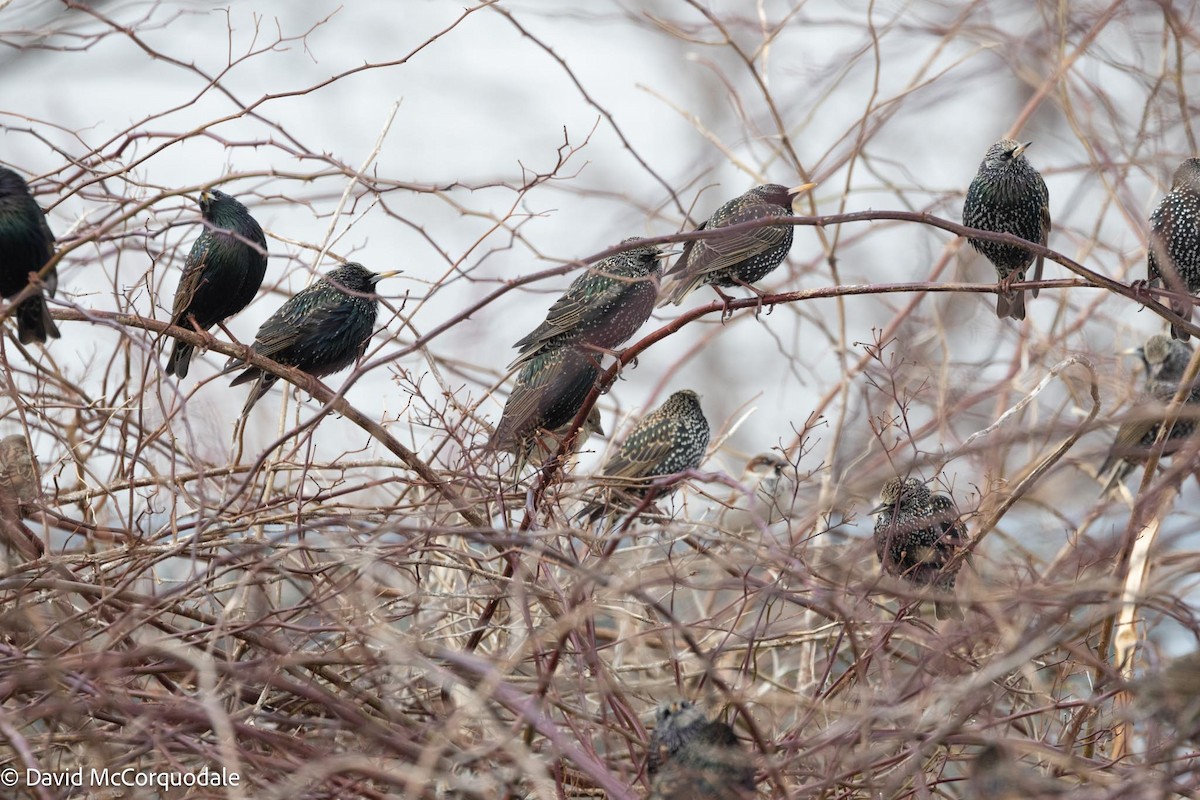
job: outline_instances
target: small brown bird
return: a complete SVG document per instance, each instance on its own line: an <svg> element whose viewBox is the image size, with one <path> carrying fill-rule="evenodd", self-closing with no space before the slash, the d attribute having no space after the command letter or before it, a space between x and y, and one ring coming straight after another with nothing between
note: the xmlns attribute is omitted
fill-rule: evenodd
<svg viewBox="0 0 1200 800"><path fill-rule="evenodd" d="M1035 800L1061 796L1071 788L1067 783L1044 775L1018 761L1007 749L995 743L989 743L980 752L970 766L964 797L973 800Z"/></svg>
<svg viewBox="0 0 1200 800"><path fill-rule="evenodd" d="M27 561L36 559L44 555L44 546L41 541L23 522L24 514L21 504L33 502L40 495L40 482L36 464L24 435L14 434L0 440L0 537L3 541L3 549L11 560Z"/></svg>
<svg viewBox="0 0 1200 800"><path fill-rule="evenodd" d="M795 466L775 453L764 453L751 458L747 463L739 481L740 485L749 491L749 495L740 489L732 491L719 517L718 528L723 532L732 534L747 533L764 525L769 526L787 518L795 512L798 501L799 482Z"/></svg>
<svg viewBox="0 0 1200 800"><path fill-rule="evenodd" d="M751 756L741 745L730 727L723 722L709 721L700 709L688 701L675 701L660 706L656 713L656 725L648 744L647 769L651 784L648 800L745 800L754 796L755 772Z"/></svg>
<svg viewBox="0 0 1200 800"><path fill-rule="evenodd" d="M932 493L926 484L914 478L905 479L893 478L885 482L881 491L881 504L870 512L877 515L874 531L875 548L884 574L900 577L917 586L932 587L942 592L953 594L957 571L944 569L946 565L967 540L966 529L952 500L945 495ZM935 600L936 619L963 618L962 612L955 603Z"/></svg>
<svg viewBox="0 0 1200 800"><path fill-rule="evenodd" d="M1148 673L1131 684L1130 689L1139 702L1140 709L1175 727L1181 737L1200 741L1200 650L1171 659L1160 670Z"/></svg>

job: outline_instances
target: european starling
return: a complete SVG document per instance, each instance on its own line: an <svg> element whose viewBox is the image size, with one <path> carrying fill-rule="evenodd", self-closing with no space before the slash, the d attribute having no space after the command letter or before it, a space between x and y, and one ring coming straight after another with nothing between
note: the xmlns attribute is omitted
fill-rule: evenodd
<svg viewBox="0 0 1200 800"><path fill-rule="evenodd" d="M527 463L539 468L544 465L546 460L555 454L570 430L573 418L552 431L543 431L533 438L532 446L527 458ZM571 450L566 456L573 456L579 453L593 435L605 436L599 409L594 404L573 442ZM518 473L525 465L518 464Z"/></svg>
<svg viewBox="0 0 1200 800"><path fill-rule="evenodd" d="M30 283L30 273L38 273L54 255L54 238L42 210L34 199L25 180L11 170L0 167L0 295L7 299L21 292ZM24 300L14 313L19 340L23 345L34 341L45 343L49 337L59 338L60 334L49 312L42 294L38 292ZM55 295L58 277L54 267L41 279L51 298Z"/></svg>
<svg viewBox="0 0 1200 800"><path fill-rule="evenodd" d="M1051 226L1047 187L1040 173L1031 166L1023 154L1030 144L1003 138L989 148L976 176L967 190L963 212L963 225L996 233L1010 233L1031 242L1046 245ZM1022 247L970 238L972 247L990 260L998 273L997 316L1023 320L1025 316L1024 292L1011 289L1011 283L1024 280L1029 264L1034 263L1034 281L1042 279L1043 257L1037 256ZM1033 296L1037 298L1038 290L1033 289Z"/></svg>
<svg viewBox="0 0 1200 800"><path fill-rule="evenodd" d="M1137 416L1124 422L1118 430L1116 438L1098 475L1105 475L1115 466L1115 471L1105 488L1104 493L1125 479L1136 466L1144 463L1155 440L1164 417L1165 407L1174 396L1192 355L1192 346L1160 334L1149 338L1144 346L1135 351L1142 359L1145 368L1144 393L1137 403L1139 412ZM1168 455L1181 448L1196 426L1196 406L1200 406L1200 385L1192 389L1164 445L1163 454Z"/></svg>
<svg viewBox="0 0 1200 800"><path fill-rule="evenodd" d="M564 294L552 305L544 322L514 345L521 353L508 368L514 368L551 349L571 344L608 352L627 341L648 319L655 305L662 252L657 247L647 246L624 251L597 262L573 282ZM623 246L639 241L637 237L623 240Z"/></svg>
<svg viewBox="0 0 1200 800"><path fill-rule="evenodd" d="M996 744L990 743L983 748L970 765L964 796L973 800L1033 800L1062 796L1072 787L1063 781L1052 778L1022 764L1009 751Z"/></svg>
<svg viewBox="0 0 1200 800"><path fill-rule="evenodd" d="M377 282L399 272L373 273L358 263L349 263L329 271L326 275L285 302L257 331L253 351L284 365L297 368L315 377L321 377L335 373L355 363L366 351L377 318L378 298L374 293ZM231 386L257 381L241 413L244 417L277 380L276 376L254 367L246 369L231 382ZM233 358L225 365L224 372L236 370L244 364L240 359Z"/></svg>
<svg viewBox="0 0 1200 800"><path fill-rule="evenodd" d="M205 190L200 197L200 206L205 225L190 251L174 298L171 325L206 330L241 311L254 299L264 279L267 263L267 245L262 229L243 204L233 197L219 190ZM175 339L166 369L167 375L187 376L193 345Z"/></svg>
<svg viewBox="0 0 1200 800"><path fill-rule="evenodd" d="M1181 163L1174 173L1171 190L1162 200L1150 217L1151 228L1147 258L1149 284L1153 286L1162 281L1174 292L1192 294L1200 290L1200 158L1189 158ZM1193 313L1193 304L1173 297L1169 303L1173 311L1190 321ZM1172 335L1178 339L1187 340L1190 334L1172 324Z"/></svg>
<svg viewBox="0 0 1200 800"><path fill-rule="evenodd" d="M943 494L933 494L921 480L892 478L885 482L881 491L881 504L870 513L878 514L874 528L875 549L885 574L900 577L918 586L931 586L943 593L953 594L957 570L947 571L944 567L966 541L966 530L951 499ZM935 601L935 615L937 619L962 618L962 611L953 602Z"/></svg>
<svg viewBox="0 0 1200 800"><path fill-rule="evenodd" d="M514 452L517 456L516 472L520 472L542 438L572 422L599 376L598 355L572 346L566 346L539 353L523 365L494 432L487 445L487 449ZM547 455L551 455L558 449L556 445ZM577 436L577 447L583 441Z"/></svg>
<svg viewBox="0 0 1200 800"><path fill-rule="evenodd" d="M753 796L755 787L755 771L750 756L741 746L731 728L723 722L709 721L700 709L687 701L677 701L660 707L656 713L656 725L648 745L647 772L652 779L648 800L692 800L696 798L707 798L711 800L743 800Z"/></svg>
<svg viewBox="0 0 1200 800"><path fill-rule="evenodd" d="M685 297L702 284L718 287L749 286L763 278L778 267L790 250L793 239L792 225L755 227L723 237L686 242L681 254L667 274L674 277L673 282L664 287L660 307L672 302L678 306ZM795 197L816 185L810 183L790 189L774 184L758 186L721 206L698 230L709 230L763 219L790 216Z"/></svg>
<svg viewBox="0 0 1200 800"><path fill-rule="evenodd" d="M705 455L710 435L709 426L700 406L698 394L690 390L681 390L674 393L658 408L644 417L627 436L614 455L609 458L602 470L601 482L613 490L612 500L618 505L627 506L631 500L644 496L647 486L653 478L670 475L699 467ZM595 501L580 514L594 520L604 514L606 504Z"/></svg>

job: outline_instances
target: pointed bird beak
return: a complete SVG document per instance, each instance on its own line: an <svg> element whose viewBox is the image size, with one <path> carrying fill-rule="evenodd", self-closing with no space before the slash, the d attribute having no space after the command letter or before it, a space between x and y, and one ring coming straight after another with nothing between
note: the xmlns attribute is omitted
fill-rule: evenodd
<svg viewBox="0 0 1200 800"><path fill-rule="evenodd" d="M376 274L372 280L373 284L376 284L382 280L402 274L404 270L395 270L397 271L392 271Z"/></svg>
<svg viewBox="0 0 1200 800"><path fill-rule="evenodd" d="M879 514L887 510L888 506L886 503L881 503L867 512L867 516L874 516Z"/></svg>
<svg viewBox="0 0 1200 800"><path fill-rule="evenodd" d="M664 258L668 258L672 256L677 255L682 253L682 248L677 249L672 249L660 250L659 255L656 257L660 259Z"/></svg>
<svg viewBox="0 0 1200 800"><path fill-rule="evenodd" d="M1123 350L1118 352L1118 355L1123 356L1134 356L1143 357L1144 355L1143 347L1136 347Z"/></svg>
<svg viewBox="0 0 1200 800"><path fill-rule="evenodd" d="M813 182L809 182L795 187L789 188L787 191L788 195L792 196L793 198L817 186L817 184Z"/></svg>
<svg viewBox="0 0 1200 800"><path fill-rule="evenodd" d="M1021 144L1016 148L1014 150L1012 155L1015 157L1020 156L1027 148L1034 143L1030 141Z"/></svg>

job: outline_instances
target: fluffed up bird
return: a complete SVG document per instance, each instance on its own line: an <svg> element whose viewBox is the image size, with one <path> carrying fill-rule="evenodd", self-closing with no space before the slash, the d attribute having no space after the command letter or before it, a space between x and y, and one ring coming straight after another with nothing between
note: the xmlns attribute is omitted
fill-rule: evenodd
<svg viewBox="0 0 1200 800"><path fill-rule="evenodd" d="M252 349L259 354L317 377L333 374L354 364L365 352L376 322L379 299L374 290L378 282L399 272L374 273L357 263L348 263L332 270L285 302L258 330ZM254 367L248 367L232 381L231 386L257 381L241 413L244 417L279 378ZM225 365L224 374L240 368L245 364L241 359L233 358Z"/></svg>
<svg viewBox="0 0 1200 800"><path fill-rule="evenodd" d="M25 180L12 170L0 167L0 295L7 299L21 292L30 283L30 273L38 273L54 255L54 238L42 210L33 197ZM48 338L59 338L60 334L50 314L41 291L23 301L14 313L19 341L24 344L36 341L44 344ZM53 268L41 279L46 291L51 297L55 296L58 281L57 268Z"/></svg>
<svg viewBox="0 0 1200 800"><path fill-rule="evenodd" d="M218 190L212 189L201 192L199 203L205 226L190 250L173 302L171 325L206 330L241 311L254 299L262 284L267 266L267 243L262 229L243 204L233 197ZM166 368L167 374L184 378L188 372L194 345L175 339Z"/></svg>
<svg viewBox="0 0 1200 800"><path fill-rule="evenodd" d="M1200 288L1200 158L1189 158L1181 163L1174 173L1171 189L1164 197L1150 217L1151 228L1147 258L1148 282L1152 287L1164 281L1167 288L1178 294L1195 294ZM1190 322L1193 312L1193 304L1181 298L1170 298L1170 308ZM1172 334L1176 339L1188 340L1189 333L1172 324Z"/></svg>
<svg viewBox="0 0 1200 800"><path fill-rule="evenodd" d="M1147 673L1132 683L1129 688L1137 699L1140 710L1174 726L1182 738L1200 740L1200 652L1193 652L1171 659L1159 670Z"/></svg>
<svg viewBox="0 0 1200 800"><path fill-rule="evenodd" d="M945 566L966 542L967 532L953 501L945 495L932 493L926 484L915 478L892 478L885 482L881 490L881 504L870 512L877 515L874 530L874 545L884 574L902 578L917 586L933 588L942 593L953 594L958 569L947 570ZM962 612L954 602L935 599L935 615L937 619L962 618Z"/></svg>
<svg viewBox="0 0 1200 800"><path fill-rule="evenodd" d="M730 726L722 722L708 720L702 710L688 701L675 701L659 707L656 713L656 724L648 745L647 772L652 781L648 799L663 800L746 800L755 794L755 772L751 756L741 745Z"/></svg>
<svg viewBox="0 0 1200 800"><path fill-rule="evenodd" d="M1036 800L1061 796L1070 790L1071 786L1063 781L1049 777L1022 763L1005 748L995 743L988 743L970 764L964 797L973 800Z"/></svg>
<svg viewBox="0 0 1200 800"><path fill-rule="evenodd" d="M513 452L517 457L515 471L519 474L541 441L549 437L559 442L578 413L599 376L598 355L572 346L566 346L539 353L525 363L520 370L496 428L487 445L488 450ZM574 441L576 448L582 446L583 440L589 432L586 424ZM600 427L598 413L593 406L592 412L596 414L596 428ZM558 448L554 446L545 456L552 455Z"/></svg>
<svg viewBox="0 0 1200 800"><path fill-rule="evenodd" d="M793 242L793 227L789 225L767 225L731 234L727 236L686 242L679 257L666 275L672 282L664 286L659 307L672 303L679 305L685 297L701 285L717 287L743 286L749 288L778 267L788 254ZM758 186L724 204L696 230L712 230L748 222L792 215L795 197L816 185L809 183L791 189L775 184ZM718 293L727 300L726 296L717 289Z"/></svg>
<svg viewBox="0 0 1200 800"><path fill-rule="evenodd" d="M521 353L508 367L512 369L551 349L568 345L611 351L632 337L653 312L658 291L658 281L663 251L654 246L642 246L621 252L595 263L576 279L551 307L544 322L514 345ZM630 245L640 241L636 237L623 240L622 245Z"/></svg>
<svg viewBox="0 0 1200 800"><path fill-rule="evenodd" d="M1014 140L1002 139L989 148L966 194L963 211L963 225L991 232L1012 234L1031 242L1046 245L1051 227L1048 190L1040 173L1030 165L1023 153L1033 142L1020 143ZM1029 264L1034 264L1033 281L1042 279L1043 258L1019 246L969 238L971 246L992 263L998 275L997 316L1023 320L1025 316L1024 292L1011 289L1013 282L1024 280ZM1038 297L1038 289L1033 289L1033 297Z"/></svg>
<svg viewBox="0 0 1200 800"><path fill-rule="evenodd" d="M1174 396L1194 350L1190 345L1159 334L1149 338L1143 346L1134 352L1141 357L1145 369L1143 393L1136 404L1137 414L1120 426L1110 452L1097 475L1104 475L1115 468L1111 478L1103 490L1105 494L1128 476L1138 464L1144 464L1165 418L1166 406ZM1169 455L1181 448L1196 427L1197 417L1200 412L1200 386L1194 386L1185 401L1163 447L1163 455Z"/></svg>
<svg viewBox="0 0 1200 800"><path fill-rule="evenodd" d="M671 395L661 406L645 416L633 429L603 467L599 482L605 488L606 500L597 500L584 509L579 516L594 520L604 516L610 508L628 508L644 496L653 478L671 475L699 467L704 458L710 437L709 425L702 411L697 393L690 390L680 390ZM668 494L674 489L666 488L662 494Z"/></svg>

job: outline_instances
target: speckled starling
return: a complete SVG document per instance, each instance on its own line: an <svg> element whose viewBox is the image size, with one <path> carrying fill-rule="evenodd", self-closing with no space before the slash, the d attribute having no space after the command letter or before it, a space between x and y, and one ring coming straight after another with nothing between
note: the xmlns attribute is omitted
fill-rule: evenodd
<svg viewBox="0 0 1200 800"><path fill-rule="evenodd" d="M870 513L878 514L874 528L874 544L884 574L900 577L918 586L934 588L943 593L953 594L957 570L944 569L945 565L966 542L966 530L952 500L945 495L932 493L926 484L914 478L903 479L893 478L885 482L881 491L881 504ZM935 601L935 615L939 620L951 617L962 618L961 610L953 602Z"/></svg>
<svg viewBox="0 0 1200 800"><path fill-rule="evenodd" d="M258 330L252 350L284 365L297 368L315 377L323 377L349 367L365 353L375 325L378 307L378 296L374 294L377 282L399 272L373 273L358 263L348 263L329 271L326 275L285 302ZM276 376L250 366L231 382L231 387L256 380L242 413L244 417L277 380ZM242 367L241 359L234 358L225 365L224 373Z"/></svg>
<svg viewBox="0 0 1200 800"><path fill-rule="evenodd" d="M610 351L627 341L645 322L653 311L658 290L658 281L662 251L651 245L621 252L591 265L551 307L545 320L541 325L514 345L521 353L508 368L528 362L538 354L557 347L572 345ZM622 245L637 243L638 237L623 240Z"/></svg>
<svg viewBox="0 0 1200 800"><path fill-rule="evenodd" d="M200 207L205 226L188 254L181 279L174 297L171 321L173 325L191 329L195 326L206 330L241 311L254 299L264 279L267 263L267 243L262 229L243 204L233 197L219 190L206 190L200 194ZM187 376L193 345L175 339L165 372L182 378Z"/></svg>
<svg viewBox="0 0 1200 800"><path fill-rule="evenodd" d="M788 225L758 227L722 237L685 242L681 255L666 274L674 280L664 287L660 306L672 303L679 305L686 296L701 285L706 284L716 287L749 286L762 279L780 265L790 250L793 239L793 227ZM816 184L806 184L790 189L773 183L756 187L721 206L698 230L710 230L758 220L791 215L795 197Z"/></svg>
<svg viewBox="0 0 1200 800"><path fill-rule="evenodd" d="M1166 406L1174 396L1192 355L1192 346L1160 334L1150 337L1143 347L1133 351L1141 357L1145 368L1144 393L1137 403L1138 415L1122 423L1107 457L1098 474L1103 475L1116 468L1105 489L1105 493L1128 476L1137 465L1144 464L1163 421ZM1196 417L1200 403L1200 385L1193 388L1164 445L1163 454L1169 455L1181 448L1196 427Z"/></svg>
<svg viewBox="0 0 1200 800"><path fill-rule="evenodd" d="M38 273L54 255L54 238L42 210L34 199L25 180L12 170L0 167L0 295L9 299L22 291L30 282L30 273ZM42 294L38 292L23 301L14 313L16 320L19 341L24 344L36 341L44 344L49 337L58 338L60 334L49 312ZM57 268L50 270L41 280L52 298L57 288Z"/></svg>
<svg viewBox="0 0 1200 800"><path fill-rule="evenodd" d="M659 800L693 800L700 797L709 800L743 800L754 796L755 772L749 753L742 747L731 728L723 722L709 721L699 708L687 701L676 701L660 707L656 714L656 724L648 746L647 771L652 780L648 798Z"/></svg>
<svg viewBox="0 0 1200 800"><path fill-rule="evenodd" d="M610 503L619 506L628 506L631 500L644 496L647 486L653 478L670 475L699 467L704 458L710 437L710 429L699 403L699 396L692 390L680 390L671 395L661 406L645 416L634 428L604 465L600 482L610 489ZM605 513L606 504L597 502L588 506L581 514L594 520Z"/></svg>
<svg viewBox="0 0 1200 800"><path fill-rule="evenodd" d="M558 452L563 441L571 429L572 419L552 431L542 430L533 439L526 463L539 468L545 464L546 460ZM605 436L598 406L593 405L572 444L570 452L566 454L569 459L579 453L593 435ZM517 463L517 472L524 468L525 463Z"/></svg>
<svg viewBox="0 0 1200 800"><path fill-rule="evenodd" d="M1150 217L1151 228L1147 258L1149 283L1153 286L1163 281L1170 290L1179 294L1193 294L1200 290L1200 158L1189 158L1181 163L1174 173L1171 190L1164 197ZM1173 311L1190 321L1193 313L1193 303L1172 298L1169 303ZM1187 340L1190 334L1173 325L1172 333L1175 338Z"/></svg>
<svg viewBox="0 0 1200 800"><path fill-rule="evenodd" d="M487 449L511 452L517 455L516 472L521 471L541 438L571 423L599 377L598 355L572 346L566 346L539 353L523 365L494 432L487 445Z"/></svg>
<svg viewBox="0 0 1200 800"><path fill-rule="evenodd" d="M991 232L1012 234L1031 242L1046 245L1051 226L1048 190L1040 173L1030 165L1023 153L1033 142L1021 143L1004 138L989 148L976 176L967 190L963 212L963 225ZM971 246L990 260L998 273L997 316L1022 320L1025 316L1024 292L1012 290L1011 283L1024 280L1029 264L1034 263L1033 280L1041 280L1044 258L1018 246L970 238ZM1036 298L1039 290L1033 289Z"/></svg>

